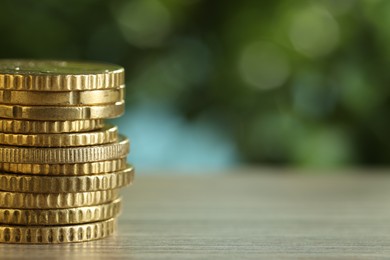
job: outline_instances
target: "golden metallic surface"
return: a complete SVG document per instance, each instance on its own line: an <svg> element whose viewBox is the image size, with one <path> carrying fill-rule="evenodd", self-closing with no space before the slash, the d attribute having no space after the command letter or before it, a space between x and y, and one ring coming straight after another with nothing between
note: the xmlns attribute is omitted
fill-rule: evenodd
<svg viewBox="0 0 390 260"><path fill-rule="evenodd" d="M0 60L0 89L39 91L75 91L116 88L124 84L124 69L119 66L110 64L100 63L75 62L63 61L36 60Z"/></svg>
<svg viewBox="0 0 390 260"><path fill-rule="evenodd" d="M125 169L127 165L126 158L122 158L118 159L105 161L92 162L73 164L24 164L4 163L0 163L0 171L11 173L28 174L48 175L52 176L55 175L72 176L87 175L100 174L118 171Z"/></svg>
<svg viewBox="0 0 390 260"><path fill-rule="evenodd" d="M102 119L88 120L58 121L39 121L21 120L0 118L0 132L11 133L28 133L26 134L35 133L63 133L80 132L91 131L103 128L104 122Z"/></svg>
<svg viewBox="0 0 390 260"><path fill-rule="evenodd" d="M114 118L119 116L124 113L125 105L124 101L108 105L86 106L65 107L47 106L30 106L10 105L6 105L0 104L0 117L4 118L21 119L29 120L56 121L76 120L97 119Z"/></svg>
<svg viewBox="0 0 390 260"><path fill-rule="evenodd" d="M103 191L72 193L22 193L16 192L0 191L0 208L29 209L57 209L81 207L97 205L107 203L118 198L118 190L105 190Z"/></svg>
<svg viewBox="0 0 390 260"><path fill-rule="evenodd" d="M121 199L119 198L109 203L91 206L63 209L47 209L43 210L35 209L16 209L10 208L0 209L0 224L21 225L51 226L90 223L100 221L102 221L116 217L119 213L121 208Z"/></svg>
<svg viewBox="0 0 390 260"><path fill-rule="evenodd" d="M115 189L117 189L132 184L134 177L134 168L130 165L124 170L116 172L97 175L71 176L47 176L25 175L1 173L0 176L0 190L7 191L33 193L69 193Z"/></svg>
<svg viewBox="0 0 390 260"><path fill-rule="evenodd" d="M87 224L75 225L53 226L22 226L0 225L0 243L11 243L34 244L47 244L64 243L81 242L94 240L104 238L114 233L116 226L116 219L110 219L104 221Z"/></svg>
<svg viewBox="0 0 390 260"><path fill-rule="evenodd" d="M49 147L62 147L85 146L112 143L117 141L118 134L118 130L116 126L108 125L99 130L89 132L71 133L49 134L26 134L0 133L0 144L6 145L19 146Z"/></svg>
<svg viewBox="0 0 390 260"><path fill-rule="evenodd" d="M22 91L4 90L0 90L0 103L3 104L22 105L35 106L35 105L42 106L70 106L93 105L110 104L122 101L124 100L124 85L119 88L103 90L73 91L61 92L37 91Z"/></svg>
<svg viewBox="0 0 390 260"><path fill-rule="evenodd" d="M125 157L129 153L130 147L129 140L123 136L119 136L118 142L108 144L92 146L61 148L42 148L26 147L4 146L0 146L0 161L3 162L15 163L60 164L64 164L71 163L69 164L100 161L111 160Z"/></svg>

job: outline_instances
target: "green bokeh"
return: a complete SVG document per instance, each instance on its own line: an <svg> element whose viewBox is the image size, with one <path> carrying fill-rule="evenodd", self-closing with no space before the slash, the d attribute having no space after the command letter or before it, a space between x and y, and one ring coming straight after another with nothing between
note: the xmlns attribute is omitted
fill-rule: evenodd
<svg viewBox="0 0 390 260"><path fill-rule="evenodd" d="M96 60L120 64L126 68L128 109L144 101L166 103L181 113L189 121L206 117L220 125L234 141L243 163L262 164L280 164L304 166L383 165L390 163L389 112L390 75L389 71L390 53L390 1L382 0L315 0L292 1L288 0L270 1L143 0L121 1L8 1L0 1L0 58L18 58Z"/></svg>

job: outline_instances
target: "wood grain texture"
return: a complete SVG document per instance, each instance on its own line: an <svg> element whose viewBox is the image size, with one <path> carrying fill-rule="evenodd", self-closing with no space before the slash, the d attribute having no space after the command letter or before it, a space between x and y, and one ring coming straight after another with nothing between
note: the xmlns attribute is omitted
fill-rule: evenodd
<svg viewBox="0 0 390 260"><path fill-rule="evenodd" d="M371 259L389 259L390 252L390 176L374 174L364 175L354 174L330 175L284 174L284 172L269 173L265 170L260 170L256 174L247 172L226 175L200 176L143 176L139 173L133 186L122 193L124 198L124 211L120 219L119 232L111 238L93 242L65 245L0 245L0 259L45 259L49 257L53 259Z"/></svg>

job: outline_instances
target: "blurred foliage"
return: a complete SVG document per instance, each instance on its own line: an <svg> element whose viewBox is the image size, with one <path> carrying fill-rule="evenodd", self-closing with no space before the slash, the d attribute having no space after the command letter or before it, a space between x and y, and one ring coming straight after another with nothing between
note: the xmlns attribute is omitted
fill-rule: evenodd
<svg viewBox="0 0 390 260"><path fill-rule="evenodd" d="M390 143L389 101L390 87L389 63L390 59L390 0L312 0L292 1L288 0L266 1L247 0L235 1L177 0L122 0L104 1L82 0L55 1L51 0L31 1L2 0L0 4L0 30L3 36L0 42L0 58L45 58L101 60L123 65L127 71L128 96L127 100L128 108L145 101L168 104L184 115L188 121L204 118L216 123L234 142L243 162L256 163L333 166L353 164L366 165L381 165L389 163Z"/></svg>

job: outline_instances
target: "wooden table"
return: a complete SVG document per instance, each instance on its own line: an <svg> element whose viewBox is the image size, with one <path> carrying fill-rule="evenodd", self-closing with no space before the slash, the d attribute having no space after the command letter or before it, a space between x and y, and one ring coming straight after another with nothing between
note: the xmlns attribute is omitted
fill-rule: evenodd
<svg viewBox="0 0 390 260"><path fill-rule="evenodd" d="M366 175L348 173L339 175L333 174L328 175L287 173L283 171L274 172L269 170L251 170L224 175L178 176L138 176L135 185L123 193L125 208L120 220L119 230L117 235L108 239L94 242L65 245L0 245L0 259L44 259L50 257L54 259L290 259L369 259L389 259L390 252L390 176L370 173Z"/></svg>

